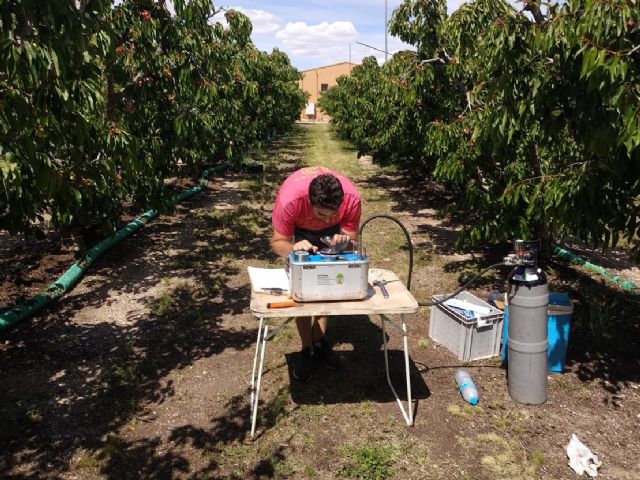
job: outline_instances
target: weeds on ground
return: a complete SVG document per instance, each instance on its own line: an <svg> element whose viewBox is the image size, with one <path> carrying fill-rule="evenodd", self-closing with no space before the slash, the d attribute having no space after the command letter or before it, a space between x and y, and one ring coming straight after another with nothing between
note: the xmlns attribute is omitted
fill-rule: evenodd
<svg viewBox="0 0 640 480"><path fill-rule="evenodd" d="M365 480L377 480L393 478L391 467L396 454L396 449L392 447L387 446L365 445L361 447L355 447L349 444L345 444L340 447L341 452L344 457L345 461L337 473L338 477Z"/></svg>
<svg viewBox="0 0 640 480"><path fill-rule="evenodd" d="M304 477L308 479L312 479L316 477L317 474L315 469L311 466L307 465L308 466L305 466L302 473L303 473Z"/></svg>
<svg viewBox="0 0 640 480"><path fill-rule="evenodd" d="M204 213L198 215L199 224L199 228L203 228L213 233L222 230L229 230L234 232L234 237L238 239L245 239L254 237L265 228L268 228L268 217L260 207L252 206L242 204L234 207L223 209L213 209L208 212Z"/></svg>
<svg viewBox="0 0 640 480"><path fill-rule="evenodd" d="M499 478L516 478L524 480L533 480L539 468L545 461L544 455L538 451L534 452L530 461L523 446L515 439L508 440L495 433L479 434L474 438L466 438L458 437L458 442L463 448L476 450L481 453L480 464Z"/></svg>
<svg viewBox="0 0 640 480"><path fill-rule="evenodd" d="M82 453L76 457L73 463L75 467L81 470L96 470L100 468L104 463L95 455L88 453Z"/></svg>
<svg viewBox="0 0 640 480"><path fill-rule="evenodd" d="M465 403L461 406L456 404L448 406L447 411L450 414L462 418L466 418L470 416L476 415L480 415L484 413L482 407L477 406L473 406Z"/></svg>
<svg viewBox="0 0 640 480"><path fill-rule="evenodd" d="M496 428L503 429L515 434L522 433L530 419L529 415L523 412L515 410L508 411L504 410L500 410L492 413L493 422Z"/></svg>
<svg viewBox="0 0 640 480"><path fill-rule="evenodd" d="M42 421L44 417L42 408L33 398L29 399L15 399L7 398L0 400L0 418L3 420L0 423L0 440L6 440L10 439L18 432L29 428Z"/></svg>
<svg viewBox="0 0 640 480"><path fill-rule="evenodd" d="M249 459L252 457L252 447L242 444L226 444L223 442L218 442L212 451L208 452L206 456L220 465L224 469L228 471L233 478L244 478Z"/></svg>
<svg viewBox="0 0 640 480"><path fill-rule="evenodd" d="M261 418L259 423L271 426L276 424L278 420L286 414L286 410L289 403L290 394L288 387L283 387L279 389L275 399L264 408L262 410L259 414Z"/></svg>
<svg viewBox="0 0 640 480"><path fill-rule="evenodd" d="M139 410L140 388L146 378L154 374L157 369L156 361L151 359L118 359L113 364L107 367L99 378L96 388L104 407L116 415L120 415L124 421L130 418Z"/></svg>
<svg viewBox="0 0 640 480"><path fill-rule="evenodd" d="M195 295L198 289L194 283L190 281L178 281L175 283L170 283L170 288L166 291L162 292L159 296L151 300L148 304L150 310L153 315L164 318L168 322L163 326L167 332L173 335L181 346L187 341L188 331L184 327L194 327L201 323L204 317L200 303L200 299Z"/></svg>
<svg viewBox="0 0 640 480"><path fill-rule="evenodd" d="M304 404L300 405L297 411L297 417L301 419L306 419L310 421L319 421L329 417L331 415L331 411L330 406L325 404L320 403L318 404Z"/></svg>

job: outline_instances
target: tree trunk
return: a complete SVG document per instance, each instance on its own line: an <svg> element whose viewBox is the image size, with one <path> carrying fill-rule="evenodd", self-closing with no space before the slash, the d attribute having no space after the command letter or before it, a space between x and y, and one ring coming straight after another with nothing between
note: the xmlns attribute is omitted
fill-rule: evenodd
<svg viewBox="0 0 640 480"><path fill-rule="evenodd" d="M544 213L538 220L534 222L533 228L533 232L540 241L540 250L538 256L539 259L548 260L551 256L551 251L552 235L548 227L548 223ZM545 193L544 181L541 162L537 145L533 143L531 151L531 156L533 167L535 177L539 178L542 183L542 187L540 193L543 197Z"/></svg>

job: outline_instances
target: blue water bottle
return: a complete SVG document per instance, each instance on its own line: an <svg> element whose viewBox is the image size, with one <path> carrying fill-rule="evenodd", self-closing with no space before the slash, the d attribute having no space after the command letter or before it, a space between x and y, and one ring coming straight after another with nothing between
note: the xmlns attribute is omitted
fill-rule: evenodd
<svg viewBox="0 0 640 480"><path fill-rule="evenodd" d="M456 382L462 395L465 400L472 405L477 405L479 400L479 394L477 388L472 379L470 373L466 369L462 368L457 368L455 375Z"/></svg>

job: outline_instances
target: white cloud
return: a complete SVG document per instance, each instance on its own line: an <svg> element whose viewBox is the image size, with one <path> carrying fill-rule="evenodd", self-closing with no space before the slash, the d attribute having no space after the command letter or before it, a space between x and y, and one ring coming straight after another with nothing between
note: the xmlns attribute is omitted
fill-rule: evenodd
<svg viewBox="0 0 640 480"><path fill-rule="evenodd" d="M465 0L448 0L447 5L448 14L451 14L459 8L462 4L467 3L469 2Z"/></svg>
<svg viewBox="0 0 640 480"><path fill-rule="evenodd" d="M332 23L325 22L315 25L309 25L305 22L297 22L289 23L281 30L277 32L275 36L282 44L285 50L299 56L321 58L331 57L339 53L343 55L348 48L349 43L354 41L360 36L351 21L337 21Z"/></svg>
<svg viewBox="0 0 640 480"><path fill-rule="evenodd" d="M210 18L210 22L214 23L218 22L227 27L227 22L225 16L226 10L235 10L240 12L249 17L252 25L252 34L272 34L280 28L281 19L277 16L263 10L238 7L229 7Z"/></svg>
<svg viewBox="0 0 640 480"><path fill-rule="evenodd" d="M279 29L281 20L276 16L263 10L255 9L248 9L240 7L234 7L234 9L239 11L249 17L253 26L253 32L257 34L269 34L273 33Z"/></svg>

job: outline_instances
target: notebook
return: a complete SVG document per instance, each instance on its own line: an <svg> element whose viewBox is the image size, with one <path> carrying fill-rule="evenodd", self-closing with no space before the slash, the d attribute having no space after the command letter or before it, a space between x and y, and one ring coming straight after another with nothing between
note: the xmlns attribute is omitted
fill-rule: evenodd
<svg viewBox="0 0 640 480"><path fill-rule="evenodd" d="M286 292L290 292L289 278L284 268L274 269L251 267L247 267L251 282L252 290L256 292L265 292L265 289L281 289Z"/></svg>

